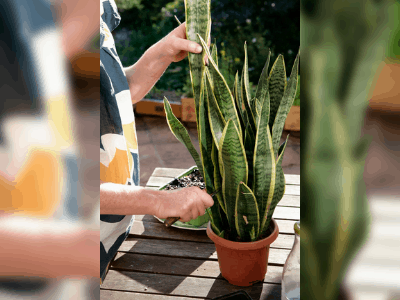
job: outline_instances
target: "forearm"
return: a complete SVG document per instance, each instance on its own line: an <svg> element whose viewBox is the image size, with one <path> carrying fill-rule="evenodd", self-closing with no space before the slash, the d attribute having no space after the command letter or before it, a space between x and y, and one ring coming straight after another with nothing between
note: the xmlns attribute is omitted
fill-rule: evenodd
<svg viewBox="0 0 400 300"><path fill-rule="evenodd" d="M156 214L160 200L162 200L166 192L156 191L144 189L143 187L125 185L110 183L102 183L100 186L100 197L101 205L100 210L101 214L135 215L149 214L152 215Z"/></svg>
<svg viewBox="0 0 400 300"><path fill-rule="evenodd" d="M74 277L78 276L87 277L99 277L99 263L100 259L99 248L99 240L100 236L99 231L83 229L79 226L72 225L46 220L39 220L16 217L4 217L0 223L0 238L2 245L0 248L0 276L35 276L51 278L64 277Z"/></svg>
<svg viewBox="0 0 400 300"><path fill-rule="evenodd" d="M131 94L132 102L133 104L141 100L150 90L162 75L165 71L171 62L170 58L166 55L159 51L160 47L160 42L148 49L140 59L133 65L124 69L128 82Z"/></svg>

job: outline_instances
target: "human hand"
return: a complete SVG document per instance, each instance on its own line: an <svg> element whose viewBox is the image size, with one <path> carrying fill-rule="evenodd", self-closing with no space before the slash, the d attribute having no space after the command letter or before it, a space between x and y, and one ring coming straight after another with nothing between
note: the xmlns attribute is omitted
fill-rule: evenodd
<svg viewBox="0 0 400 300"><path fill-rule="evenodd" d="M182 60L187 56L189 52L198 54L202 52L202 47L200 44L187 40L186 33L186 23L184 22L172 31L166 36L156 44L161 52L161 56L167 56L170 62L178 62ZM210 46L210 38L207 45Z"/></svg>
<svg viewBox="0 0 400 300"><path fill-rule="evenodd" d="M212 206L214 202L211 196L204 191L197 187L189 187L169 192L165 192L164 197L160 197L160 201L155 214L158 218L164 219L168 217L172 217L176 216L180 217L180 221L187 222L200 216L205 214L205 209Z"/></svg>

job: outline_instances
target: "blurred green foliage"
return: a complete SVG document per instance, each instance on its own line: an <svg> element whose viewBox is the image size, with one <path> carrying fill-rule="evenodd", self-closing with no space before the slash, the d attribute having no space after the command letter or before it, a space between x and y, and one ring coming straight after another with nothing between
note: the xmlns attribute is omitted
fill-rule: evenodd
<svg viewBox="0 0 400 300"><path fill-rule="evenodd" d="M400 1L396 1L398 2L393 3L393 10L391 16L391 34L389 42L389 47L387 47L387 57L400 61Z"/></svg>
<svg viewBox="0 0 400 300"><path fill-rule="evenodd" d="M243 43L247 41L249 57L249 72L250 82L257 85L269 48L272 52L271 61L275 60L279 54L283 54L286 60L285 65L292 65L300 45L300 27L299 0L275 1L243 1L211 0L212 23L211 38L216 40L220 55L223 72L233 77L237 70L241 71L244 58ZM174 17L175 14L181 22L185 22L184 0L156 0L152 1L130 0L118 0L117 3L122 20L118 28L113 32L118 53L124 66L130 65L136 62L147 49L166 35L178 25ZM172 64L156 84L156 88L168 90L178 90L182 92L189 76L188 60L186 59L180 62ZM226 78L230 81L234 78Z"/></svg>
<svg viewBox="0 0 400 300"><path fill-rule="evenodd" d="M361 135L368 103L368 94L379 65L394 46L389 41L394 28L395 0L301 0L301 39L302 67L301 140L301 194L301 293L304 300L338 300L339 288L343 283L348 266L364 242L368 231L370 216L363 178L364 165L370 138Z"/></svg>

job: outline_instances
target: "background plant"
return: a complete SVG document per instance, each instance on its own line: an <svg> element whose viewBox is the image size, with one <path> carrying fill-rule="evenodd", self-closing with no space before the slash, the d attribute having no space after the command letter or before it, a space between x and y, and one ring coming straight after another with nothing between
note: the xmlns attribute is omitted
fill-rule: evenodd
<svg viewBox="0 0 400 300"><path fill-rule="evenodd" d="M196 151L185 128L174 115L166 98L164 102L168 123L172 132L188 149L195 161L205 181L207 190L210 193L221 188L223 192L216 195L217 200L211 208L210 218L214 232L220 236L233 241L255 241L268 235L269 224L276 206L283 196L285 188L285 180L281 164L287 141L279 146L285 120L295 97L297 85L299 56L296 58L289 81L287 82L283 57L279 55L269 73L269 54L255 93L250 90L247 47L245 43L245 57L241 77L237 73L231 90L219 67L217 48L214 44L210 53L204 40L208 40L210 14L208 0L186 0L187 10L187 38L203 44L203 54L189 54L189 59L196 111L196 117L201 155ZM204 54L208 54L209 66L204 65Z"/></svg>
<svg viewBox="0 0 400 300"><path fill-rule="evenodd" d="M288 65L293 65L297 50L300 45L299 29L300 23L298 0L276 1L264 1L259 0L247 2L243 1L211 0L211 7L213 11L212 24L212 40L216 39L219 50L223 51L229 45L225 55L233 57L232 67L234 76L236 70L241 70L244 57L242 43L236 41L247 41L248 51L253 54L249 57L249 81L256 85L264 66L264 60L258 57L266 58L271 49L271 60L275 61L279 54L283 54ZM177 26L174 14L183 22L185 20L184 1L180 0L173 1L167 0L141 1L137 0L116 0L122 18L120 26L113 32L115 38L117 50L124 66L135 63L145 51ZM172 90L181 90L189 76L189 70L187 60L171 65L155 86L159 89Z"/></svg>

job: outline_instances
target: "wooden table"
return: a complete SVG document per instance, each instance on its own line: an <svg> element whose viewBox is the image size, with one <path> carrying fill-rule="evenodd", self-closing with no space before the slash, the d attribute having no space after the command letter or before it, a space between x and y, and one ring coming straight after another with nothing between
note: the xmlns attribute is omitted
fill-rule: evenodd
<svg viewBox="0 0 400 300"><path fill-rule="evenodd" d="M259 283L247 288L233 286L221 277L215 247L204 231L197 231L174 228L167 228L151 215L137 216L127 239L120 248L113 262L102 286L100 294L102 299L107 299L163 300L210 299L239 290L245 290L254 299L281 299L281 277L284 263L294 243L294 223L300 219L300 175L286 175L286 190L283 198L275 210L274 216L280 229L280 233L276 241L271 245L269 259L268 270L263 283ZM146 188L157 189L169 182L175 177L182 173L186 169L156 168L148 182Z"/></svg>

